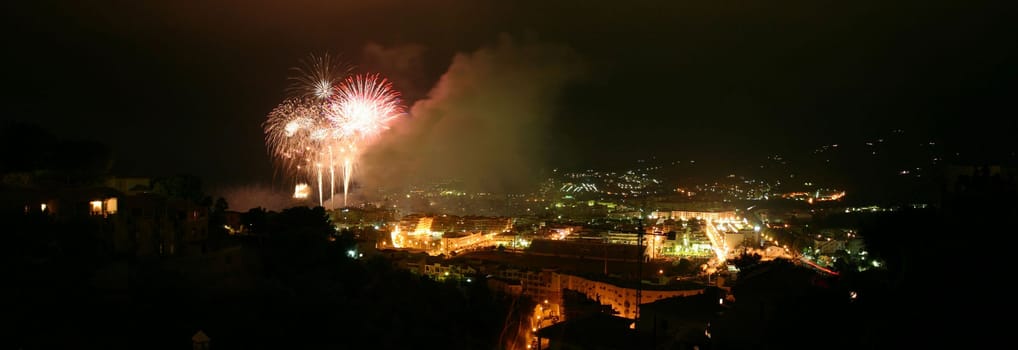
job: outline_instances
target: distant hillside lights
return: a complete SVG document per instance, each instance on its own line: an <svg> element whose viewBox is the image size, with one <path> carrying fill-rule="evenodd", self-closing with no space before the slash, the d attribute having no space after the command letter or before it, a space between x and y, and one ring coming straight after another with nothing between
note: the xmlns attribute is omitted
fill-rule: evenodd
<svg viewBox="0 0 1018 350"><path fill-rule="evenodd" d="M559 190L561 192L599 192L599 191L596 185L591 183L566 183L561 186Z"/></svg>
<svg viewBox="0 0 1018 350"><path fill-rule="evenodd" d="M828 190L818 190L813 192L792 192L780 194L781 197L786 199L801 200L807 201L810 205L815 202L830 201L838 201L846 195L846 191Z"/></svg>

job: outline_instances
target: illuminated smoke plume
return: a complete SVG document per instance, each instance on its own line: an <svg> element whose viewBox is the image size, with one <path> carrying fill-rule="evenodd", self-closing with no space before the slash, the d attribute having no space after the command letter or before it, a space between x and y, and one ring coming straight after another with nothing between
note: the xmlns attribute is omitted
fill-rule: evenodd
<svg viewBox="0 0 1018 350"><path fill-rule="evenodd" d="M423 45L415 44L409 44L385 46L375 43L367 43L362 51L362 60L359 65L362 70L381 73L389 79L407 101L414 101L419 99L427 93L429 79L425 73L424 65L425 65L424 55L427 50Z"/></svg>
<svg viewBox="0 0 1018 350"><path fill-rule="evenodd" d="M453 179L461 179L469 191L516 192L530 190L540 168L546 165L544 155L550 146L543 143L550 138L547 128L555 114L559 93L568 82L582 75L583 67L577 55L568 47L532 42L521 42L504 35L494 46L482 48L474 52L457 54L446 72L424 98L410 108L410 117L394 125L387 136L364 154L363 168L365 187L380 186L390 188Z"/></svg>
<svg viewBox="0 0 1018 350"><path fill-rule="evenodd" d="M275 189L265 186L236 186L211 191L215 196L225 198L229 206L229 210L243 212L245 212L253 208L260 207L267 210L277 211L299 205L306 205L306 201L295 200L292 196L292 188L286 189Z"/></svg>

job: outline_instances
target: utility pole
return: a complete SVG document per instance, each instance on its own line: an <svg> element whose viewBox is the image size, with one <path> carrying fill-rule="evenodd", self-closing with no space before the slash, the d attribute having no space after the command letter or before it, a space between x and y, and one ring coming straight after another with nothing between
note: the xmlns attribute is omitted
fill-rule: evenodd
<svg viewBox="0 0 1018 350"><path fill-rule="evenodd" d="M642 297L642 264L644 258L643 249L643 244L644 230L642 222L642 212L637 224L638 257L637 264L637 280L635 314L635 321L638 321L640 316L640 305Z"/></svg>
<svg viewBox="0 0 1018 350"><path fill-rule="evenodd" d="M642 301L642 268L644 257L644 247L643 242L645 231L643 224L644 211L647 206L647 200L644 193L640 193L639 197L640 203L639 213L637 225L637 241L638 245L637 276L636 303L635 308L636 308L634 321L638 321L640 316L640 305Z"/></svg>

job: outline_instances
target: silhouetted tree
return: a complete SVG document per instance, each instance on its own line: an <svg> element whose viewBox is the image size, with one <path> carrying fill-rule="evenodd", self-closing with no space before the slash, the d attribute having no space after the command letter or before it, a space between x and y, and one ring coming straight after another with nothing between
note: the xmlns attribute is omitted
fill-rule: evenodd
<svg viewBox="0 0 1018 350"><path fill-rule="evenodd" d="M241 223L247 231L253 234L265 234L269 228L268 225L268 214L265 209L259 207L249 209L246 213L241 214Z"/></svg>
<svg viewBox="0 0 1018 350"><path fill-rule="evenodd" d="M293 207L268 216L266 239L265 243L262 247L268 265L277 273L288 274L324 262L330 252L328 239L334 235L335 231L322 207L309 208L305 207ZM343 254L338 249L334 253Z"/></svg>
<svg viewBox="0 0 1018 350"><path fill-rule="evenodd" d="M357 245L357 241L355 233L349 229L342 229L338 234L334 235L335 239L332 245L334 245L337 250L341 252L345 252L349 250L355 249Z"/></svg>
<svg viewBox="0 0 1018 350"><path fill-rule="evenodd" d="M209 242L213 249L217 249L222 247L226 243L226 239L228 235L228 231L225 227L226 223L226 211L228 208L228 204L224 198L220 197L216 201L213 207L210 208L209 213L209 226L208 230L209 234Z"/></svg>
<svg viewBox="0 0 1018 350"><path fill-rule="evenodd" d="M152 186L154 192L168 197L185 199L199 205L212 206L211 197L208 203L202 203L206 197L203 191L201 179L196 176L187 174L179 174L174 176L158 178L152 180Z"/></svg>
<svg viewBox="0 0 1018 350"><path fill-rule="evenodd" d="M229 207L228 202L223 197L219 197L215 202L214 206L212 211L215 212L220 213L224 213Z"/></svg>
<svg viewBox="0 0 1018 350"><path fill-rule="evenodd" d="M669 266L669 273L675 275L687 275L696 273L698 271L699 267L689 259L683 258L677 262Z"/></svg>
<svg viewBox="0 0 1018 350"><path fill-rule="evenodd" d="M691 218L686 221L688 229L692 232L697 232L701 230L702 230L702 225L700 221L694 218Z"/></svg>
<svg viewBox="0 0 1018 350"><path fill-rule="evenodd" d="M743 252L739 257L728 260L740 270L746 270L750 269L756 265L759 264L762 258L760 254Z"/></svg>

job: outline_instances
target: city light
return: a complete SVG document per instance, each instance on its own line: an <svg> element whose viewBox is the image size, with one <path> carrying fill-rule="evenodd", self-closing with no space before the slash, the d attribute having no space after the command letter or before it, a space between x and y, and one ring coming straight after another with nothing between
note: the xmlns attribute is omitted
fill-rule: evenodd
<svg viewBox="0 0 1018 350"><path fill-rule="evenodd" d="M141 341L206 349L212 337L217 347L334 344L338 347L466 347L479 349L885 347L947 343L948 335L973 343L1006 333L989 326L1006 317L1007 239L1018 194L1013 95L1015 46L1005 11L967 2L918 8L847 1L834 7L807 1L768 7L664 2L651 7L595 2L528 9L499 2L348 2L184 5L135 2L126 7L97 2L65 7L11 0L7 111L14 120L0 124L0 208L9 249L7 284L23 287L5 311L20 336L3 339L13 348L68 347L91 348ZM952 273L970 254L968 236L976 237L975 268ZM87 315L106 312L115 322L79 322ZM350 49L340 56L305 50ZM951 332L908 332L933 325ZM974 311L958 316L954 300ZM1006 261L981 264L990 255Z"/></svg>

